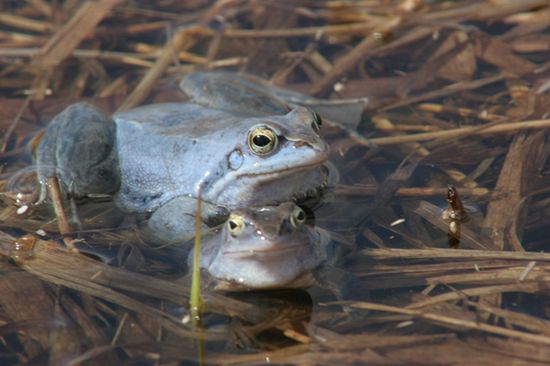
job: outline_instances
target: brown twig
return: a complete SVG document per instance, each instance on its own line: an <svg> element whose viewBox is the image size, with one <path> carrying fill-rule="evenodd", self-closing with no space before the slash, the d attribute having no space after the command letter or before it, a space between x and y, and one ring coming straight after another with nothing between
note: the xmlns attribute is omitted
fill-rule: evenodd
<svg viewBox="0 0 550 366"><path fill-rule="evenodd" d="M389 33L400 25L402 21L402 19L398 17L391 19L381 28L375 31L361 42L350 52L335 62L333 69L311 87L309 91L310 94L316 96L322 96L327 94L328 92L338 80L351 71L361 61L365 59L368 53L382 44L381 39L380 38Z"/></svg>
<svg viewBox="0 0 550 366"><path fill-rule="evenodd" d="M134 90L118 108L116 112L124 111L140 104L147 96L150 92L154 84L165 71L171 63L175 61L179 52L190 47L194 44L196 36L201 30L200 26L199 27L183 29L175 33L171 39L166 44L154 65L144 76Z"/></svg>
<svg viewBox="0 0 550 366"><path fill-rule="evenodd" d="M550 127L550 119L543 119L537 120L516 122L486 126L479 126L465 127L449 130L396 136L374 138L368 139L369 145L367 146L378 145L391 145L404 143L446 138L458 138L473 135L484 135L515 132L528 129L542 129Z"/></svg>
<svg viewBox="0 0 550 366"><path fill-rule="evenodd" d="M443 325L481 331L487 333L505 336L527 342L532 342L545 345L550 347L550 337L536 334L529 333L511 329L508 329L492 325L469 320L463 319L427 312L373 303L361 302L359 303L351 303L349 306L360 309L376 311L388 312L407 315Z"/></svg>
<svg viewBox="0 0 550 366"><path fill-rule="evenodd" d="M74 249L74 246L70 240L66 236L71 232L71 228L68 222L62 199L60 186L57 177L53 176L54 177L49 177L47 181L49 192L51 196L52 203L57 220L60 233L64 237L64 241L68 249Z"/></svg>

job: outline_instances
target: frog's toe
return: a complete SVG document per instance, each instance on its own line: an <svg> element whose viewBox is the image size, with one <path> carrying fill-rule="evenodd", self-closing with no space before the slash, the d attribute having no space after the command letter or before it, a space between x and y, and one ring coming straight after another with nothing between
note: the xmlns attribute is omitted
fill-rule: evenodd
<svg viewBox="0 0 550 366"><path fill-rule="evenodd" d="M45 130L44 135L37 148L36 155L39 176L41 180L55 175L62 181L69 194L75 197L82 197L92 194L108 194L116 192L120 183L120 177L117 154L115 146L116 140L116 126L113 120L91 105L84 103L77 103L68 107L54 118Z"/></svg>

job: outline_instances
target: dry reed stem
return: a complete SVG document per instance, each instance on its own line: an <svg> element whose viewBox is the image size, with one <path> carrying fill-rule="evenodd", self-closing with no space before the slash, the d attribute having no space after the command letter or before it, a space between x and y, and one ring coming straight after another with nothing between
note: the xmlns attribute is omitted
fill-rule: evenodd
<svg viewBox="0 0 550 366"><path fill-rule="evenodd" d="M482 301L475 301L466 300L465 303L476 308L480 311L486 311L503 319L508 323L516 326L520 326L532 331L542 333L548 335L550 334L550 321L542 318L518 312L491 306Z"/></svg>
<svg viewBox="0 0 550 366"><path fill-rule="evenodd" d="M159 78L165 71L171 63L175 61L179 52L191 46L194 42L195 37L198 32L200 32L200 28L199 27L183 29L174 34L172 38L167 42L155 64L144 76L132 92L121 105L117 108L117 112L124 111L138 105L144 101Z"/></svg>
<svg viewBox="0 0 550 366"><path fill-rule="evenodd" d="M460 6L444 10L437 10L424 15L419 21L432 21L436 20L440 21L454 18L466 20L480 20L497 19L521 12L528 11L534 8L548 5L546 0L526 0L519 2L512 0L504 0L499 2L498 6L492 3L479 3L475 2L464 6Z"/></svg>
<svg viewBox="0 0 550 366"><path fill-rule="evenodd" d="M466 187L472 189L477 187L477 183L475 181L471 180L463 173L457 169L443 167L442 170L453 180L459 182ZM414 153L422 157L430 156L430 151L419 143L415 142L414 143L402 144L399 148L404 150L408 155ZM372 121L376 128L384 130L385 129L391 128L395 125L388 118L380 117L373 117Z"/></svg>
<svg viewBox="0 0 550 366"><path fill-rule="evenodd" d="M361 251L362 254L371 258L379 260L394 259L431 259L438 260L484 259L503 259L529 261L539 261L543 262L550 261L550 253L534 252L524 252L502 251L484 250L444 249L435 248L425 249L413 249L381 248L375 249L366 249Z"/></svg>
<svg viewBox="0 0 550 366"><path fill-rule="evenodd" d="M27 97L22 105L19 110L17 114L5 132L3 136L2 143L0 146L0 153L6 152L6 148L12 133L21 119L22 116L25 112L28 106L31 99ZM0 166L0 171L2 171L4 166Z"/></svg>
<svg viewBox="0 0 550 366"><path fill-rule="evenodd" d="M325 95L332 89L334 84L341 78L353 70L360 61L364 60L367 54L381 45L381 39L376 36L382 34L381 38L395 29L401 24L402 20L399 16L394 18L389 20L382 26L379 29L375 30L371 36L367 37L361 42L351 51L346 55L335 61L334 65L331 71L325 75L317 82L313 84L308 93L315 96Z"/></svg>
<svg viewBox="0 0 550 366"><path fill-rule="evenodd" d="M522 266L514 266L510 265L504 268L492 270L483 266L480 267L478 263L473 263L471 273L453 274L444 274L431 278L427 278L427 283L435 284L436 283L457 283L469 285L487 284L493 283L495 284L510 283L522 284L535 282L540 285L547 281L550 278L547 265L542 265L536 266L536 262L534 261ZM535 262L535 266L530 266Z"/></svg>
<svg viewBox="0 0 550 366"><path fill-rule="evenodd" d="M480 88L481 87L501 81L509 75L500 72L499 74L483 78L470 81L462 81L419 95L406 98L399 98L399 101L387 105L380 109L380 111L385 111L432 99L438 98L451 95L461 91Z"/></svg>
<svg viewBox="0 0 550 366"><path fill-rule="evenodd" d="M322 35L336 35L341 34L345 35L362 34L372 32L374 28L381 25L387 21L385 18L384 20L346 24L331 25L316 27L310 27L283 29L257 29L253 30L235 29L226 29L221 32L223 37L234 38L282 38L305 37L316 37ZM206 35L214 36L216 33L205 28L204 33Z"/></svg>
<svg viewBox="0 0 550 366"><path fill-rule="evenodd" d="M27 0L28 3L35 9L44 15L44 16L49 17L51 16L53 11L52 9L52 5L47 2L45 1L47 0Z"/></svg>
<svg viewBox="0 0 550 366"><path fill-rule="evenodd" d="M32 66L38 69L47 69L57 66L63 60L70 55L75 48L85 37L90 35L101 20L107 16L113 7L122 2L122 0L102 0L95 2L85 2L79 8L68 23L56 32L42 48L40 52L34 59Z"/></svg>
<svg viewBox="0 0 550 366"><path fill-rule="evenodd" d="M405 307L407 308L418 309L428 307L445 302L461 300L467 297L493 295L509 292L517 292L534 293L542 289L540 285L534 282L529 283L511 284L501 285L485 286L481 287L465 289L458 291L454 291L434 296L424 300L419 300Z"/></svg>
<svg viewBox="0 0 550 366"><path fill-rule="evenodd" d="M68 287L79 286L76 290L101 287L118 289L122 291L168 301L178 304L187 304L186 296L189 292L189 288L179 282L164 280L104 264L79 253L62 248L54 243L42 240L37 240L34 246L32 257L20 266L50 282ZM208 292L203 294L203 299L209 311L240 317L249 320L258 319L261 315L252 305L217 294ZM10 256L11 243L16 239L0 230L0 255ZM121 302L110 297L109 300L124 306ZM103 298L94 291L91 295ZM119 292L114 289L111 295Z"/></svg>
<svg viewBox="0 0 550 366"><path fill-rule="evenodd" d="M55 177L49 177L47 182L49 191L51 198L52 203L58 224L59 232L62 234L64 238L72 231L67 219L67 216L64 208L62 195L58 179L54 176ZM74 249L74 246L67 237L65 241L66 246L70 249Z"/></svg>
<svg viewBox="0 0 550 366"><path fill-rule="evenodd" d="M445 326L454 327L458 327L464 329L475 330L483 332L512 338L527 342L534 342L543 345L550 346L550 337L541 335L523 332L469 320L460 319L433 313L380 304L364 302L348 303L351 307L360 309L393 313L407 315Z"/></svg>
<svg viewBox="0 0 550 366"><path fill-rule="evenodd" d="M386 220L373 220L385 230L370 226L352 244L362 246L369 230L379 246L424 245L446 245L439 238L446 228L439 207L418 199L425 196L431 201L445 197L446 176L432 166L459 169L489 188L459 189L462 196L470 196L484 204L491 195L508 139L474 139L476 144L457 145L460 157L438 148L449 138L506 132L547 127L544 77L547 70L543 33L548 19L548 0L503 0L496 4L459 1L449 4L401 1L397 3L370 1L332 2L291 9L279 26L273 18L280 4L265 1L252 5L237 1L217 1L207 20L222 20L232 28L212 29L197 27L192 54L174 51L172 56L167 55L172 41L157 43L171 27L206 19L201 9L186 14L137 8L130 4L109 15L115 21L90 30L92 49L61 49L53 58L75 57L61 66L50 66L55 75L37 72L36 86L49 87L58 98L32 105L21 119L10 142L25 139L25 132L59 103L78 85L78 92L111 95L135 86L134 76L149 70L128 106L142 103L150 93L158 98L174 74L221 67L257 72L293 83L301 91L315 84L336 97L370 96L369 113L381 106L394 109L387 115L397 124L383 131L431 129L431 133L369 139L356 131L334 132L344 180L353 186L338 185L333 192L344 200L360 212L359 205L386 191L375 183L387 176L387 167L398 163L407 154L397 149L376 149L376 144L387 145L437 139L429 157L418 168L427 176L411 175L413 188L406 183L391 195L391 211L382 219L405 213L408 221L398 228L387 228ZM306 335L279 318L264 319L247 313L259 312L259 308L217 296L212 310L247 321L244 333L252 337L266 330L309 344L253 354L228 354L227 350L211 354L207 361L228 364L254 364L272 362L307 364L324 363L416 364L437 363L487 363L510 359L519 364L546 362L548 339L526 331L547 333L543 314L548 308L545 284L550 277L550 259L546 253L478 250L394 249L363 250L350 264L368 288L395 290L374 292L378 302L389 301L411 308L394 311L392 317L369 314L362 320L348 319L342 310L316 308ZM162 318L164 306L149 304L167 301L181 305L184 286L177 282L162 280L111 267L40 241L34 258L23 262L23 268L49 283L58 283L98 297L91 304L75 304L65 295L58 299L87 341L89 336L85 320L98 323L97 312L116 318L116 311L126 312L126 295L132 302L127 309L153 319L155 329L172 330L170 338L153 337L144 344L121 333L118 345L83 347L82 353L68 363L103 362L103 356L130 363L140 357L178 363L194 360L197 355L185 348L189 335L172 319ZM44 0L28 0L0 18L0 55L3 68L0 87L15 98L30 87L27 62L47 40L44 33L52 30L60 10L71 12L82 4L51 5ZM427 64L425 58L449 33L464 32L476 50L475 58L501 71L496 75L476 80L467 79L434 91L433 77L425 72L438 69L439 85L447 78L440 73L457 59L452 57ZM544 222L549 210L544 193L523 196L509 216L517 217L522 209L529 210L527 225L515 219L511 224L518 244L531 251L545 250ZM23 220L12 207L4 207L2 225L30 233L44 223L44 218L30 211ZM515 291L514 298L529 309L531 317L469 298ZM505 104L513 94L499 83L514 74L531 73L536 63L538 71L520 78L531 99L519 107ZM285 55L285 40L293 43L288 56L293 65L282 63L269 70L254 68L267 57L261 53L279 42ZM392 18L387 13L404 17L384 44L359 42ZM486 248L474 221L464 225L463 247ZM478 337L476 332L441 334L442 328L410 321L411 316L448 327L483 331L497 336ZM472 130L452 128L480 120L501 121L531 119L514 124L475 126ZM251 338L251 349L285 347L268 341ZM472 321L488 314L512 329ZM94 244L110 243L114 233L93 233ZM331 89L343 75L353 75L338 92ZM308 41L315 57L305 56L298 43ZM332 25L303 28L293 17L312 25L325 20ZM410 105L416 102L441 98L441 104ZM406 52L407 56L392 70L392 59ZM210 334L215 343L231 339L221 334ZM281 29L238 29L243 24L254 27L285 27ZM493 33L493 25L511 28L503 34ZM19 343L29 336L24 328L16 333ZM114 321L99 331L113 335ZM135 34L143 33L148 44L143 48ZM339 234L350 242L358 237L354 233ZM27 361L35 355L15 348ZM330 324L325 332L312 330L320 324ZM16 328L18 323L3 317L0 321ZM433 311L407 312L433 305ZM520 241L522 228L533 234ZM0 254L7 250L0 232ZM5 347L12 347L12 337L4 337ZM488 169L486 152L496 163ZM112 107L118 99L99 100ZM477 75L489 75L480 63ZM391 240L383 236L387 229L393 232ZM131 69L121 77L121 65ZM541 120L545 125L527 126ZM488 147L490 140L502 144ZM239 333L239 325L228 330ZM517 50L540 54L519 54ZM155 314L143 304L161 312ZM48 343L41 342L42 349L48 349ZM536 182L543 187L547 178ZM168 339L180 343L172 347ZM505 307L512 301L505 296ZM171 78L160 79L167 72Z"/></svg>
<svg viewBox="0 0 550 366"><path fill-rule="evenodd" d="M448 188L442 187L401 187L395 193L395 197L444 197ZM365 196L374 196L379 192L379 188L375 185L356 185L352 186L348 185L338 184L334 189L335 194L342 195L347 195L354 196L352 195ZM478 187L476 188L460 188L461 195L466 196L479 198L484 197L490 194L490 190L482 187Z"/></svg>
<svg viewBox="0 0 550 366"><path fill-rule="evenodd" d="M504 163L500 171L494 191L495 193L488 205L485 219L483 223L483 227L489 234L495 248L502 250L512 248L517 251L523 251L522 247L513 246L514 241L509 240L512 234L508 230L514 226L509 224L519 218L516 216L512 216L512 212L521 215L515 209L521 201L524 195L528 194L530 190L529 184L532 179L538 175L536 168L532 166L532 162L537 160L545 135L543 132L528 134L524 132L516 135L513 140L506 155ZM519 240L515 242L520 245Z"/></svg>
<svg viewBox="0 0 550 366"><path fill-rule="evenodd" d="M53 30L53 25L48 22L35 20L25 17L23 17L11 14L0 13L0 23L16 28L20 28L20 29L38 32L47 32Z"/></svg>
<svg viewBox="0 0 550 366"><path fill-rule="evenodd" d="M453 113L463 117L473 117L477 118L491 122L505 119L505 116L495 114L485 111L476 111L469 108L460 107L456 108L439 104L433 103L423 103L415 107L419 110L434 113Z"/></svg>
<svg viewBox="0 0 550 366"><path fill-rule="evenodd" d="M508 133L531 129L542 129L550 127L550 119L535 120L516 122L497 124L499 125L479 126L465 127L441 131L414 134L410 135L393 136L385 137L371 138L367 140L372 147L373 144L383 146L422 141L434 139L443 139L458 138L466 136L471 136Z"/></svg>

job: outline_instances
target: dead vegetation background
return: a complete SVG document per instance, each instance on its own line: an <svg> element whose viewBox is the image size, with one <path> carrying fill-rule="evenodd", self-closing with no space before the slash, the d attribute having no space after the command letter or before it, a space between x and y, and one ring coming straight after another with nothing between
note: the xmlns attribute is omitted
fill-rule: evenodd
<svg viewBox="0 0 550 366"><path fill-rule="evenodd" d="M372 1L252 0L124 1L118 0L76 1L26 0L0 2L0 164L3 191L0 218L0 363L7 365L147 364L172 365L199 359L196 340L204 337L204 363L240 365L268 363L303 364L441 365L550 364L550 262L548 228L550 205L546 127L550 126L550 5L547 0L425 1L420 0ZM52 116L74 101L86 100L111 113L154 101L185 100L176 87L181 74L204 69L225 69L255 73L277 85L330 99L369 96L370 102L359 125L345 128L328 127L324 130L333 150L332 159L341 170L341 183L330 193L331 203L317 213L317 223L333 232L334 238L354 251L342 260L341 267L355 274L364 288L339 301L320 289L234 296L205 293L209 313L204 335L197 333L186 320L187 286L165 274L165 262L150 262L132 246L136 239L131 229L104 230L114 223L111 208L97 205L82 213L87 232L73 234L81 247L116 248L125 266L106 265L96 259L65 249L50 210L29 205L34 190L30 166L29 140ZM441 219L449 184L455 187L465 202L470 220L454 219L459 231L448 234L450 222ZM459 249L447 249L451 236L459 237Z"/></svg>

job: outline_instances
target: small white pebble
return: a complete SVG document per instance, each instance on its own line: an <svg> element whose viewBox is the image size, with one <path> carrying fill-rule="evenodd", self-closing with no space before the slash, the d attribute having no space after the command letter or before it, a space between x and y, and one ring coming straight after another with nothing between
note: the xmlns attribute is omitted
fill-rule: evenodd
<svg viewBox="0 0 550 366"><path fill-rule="evenodd" d="M403 328L414 324L414 321L410 320L406 321L404 321L397 324L396 327L397 328Z"/></svg>
<svg viewBox="0 0 550 366"><path fill-rule="evenodd" d="M87 197L92 198L109 198L112 196L108 194L95 193L91 193L87 195Z"/></svg>
<svg viewBox="0 0 550 366"><path fill-rule="evenodd" d="M339 92L343 91L343 90L345 86L342 82L338 82L334 84L333 88L335 92Z"/></svg>
<svg viewBox="0 0 550 366"><path fill-rule="evenodd" d="M315 41L319 41L325 34L326 33L322 30L320 30L315 33L314 38Z"/></svg>
<svg viewBox="0 0 550 366"><path fill-rule="evenodd" d="M182 324L187 324L189 323L191 318L190 318L189 314L185 315L181 320Z"/></svg>
<svg viewBox="0 0 550 366"><path fill-rule="evenodd" d="M390 224L391 227L404 223L406 220L405 218L401 218L396 220Z"/></svg>
<svg viewBox="0 0 550 366"><path fill-rule="evenodd" d="M35 233L40 236L44 236L43 237L47 235L47 233L42 229L37 229Z"/></svg>
<svg viewBox="0 0 550 366"><path fill-rule="evenodd" d="M21 215L28 211L29 207L28 205L24 205L20 207L19 207L16 212L19 215Z"/></svg>
<svg viewBox="0 0 550 366"><path fill-rule="evenodd" d="M550 90L550 80L547 80L544 82L537 88L536 93L541 94Z"/></svg>
<svg viewBox="0 0 550 366"><path fill-rule="evenodd" d="M457 234L458 233L460 229L460 224L456 221L454 220L450 222L448 226L449 232L453 234Z"/></svg>

